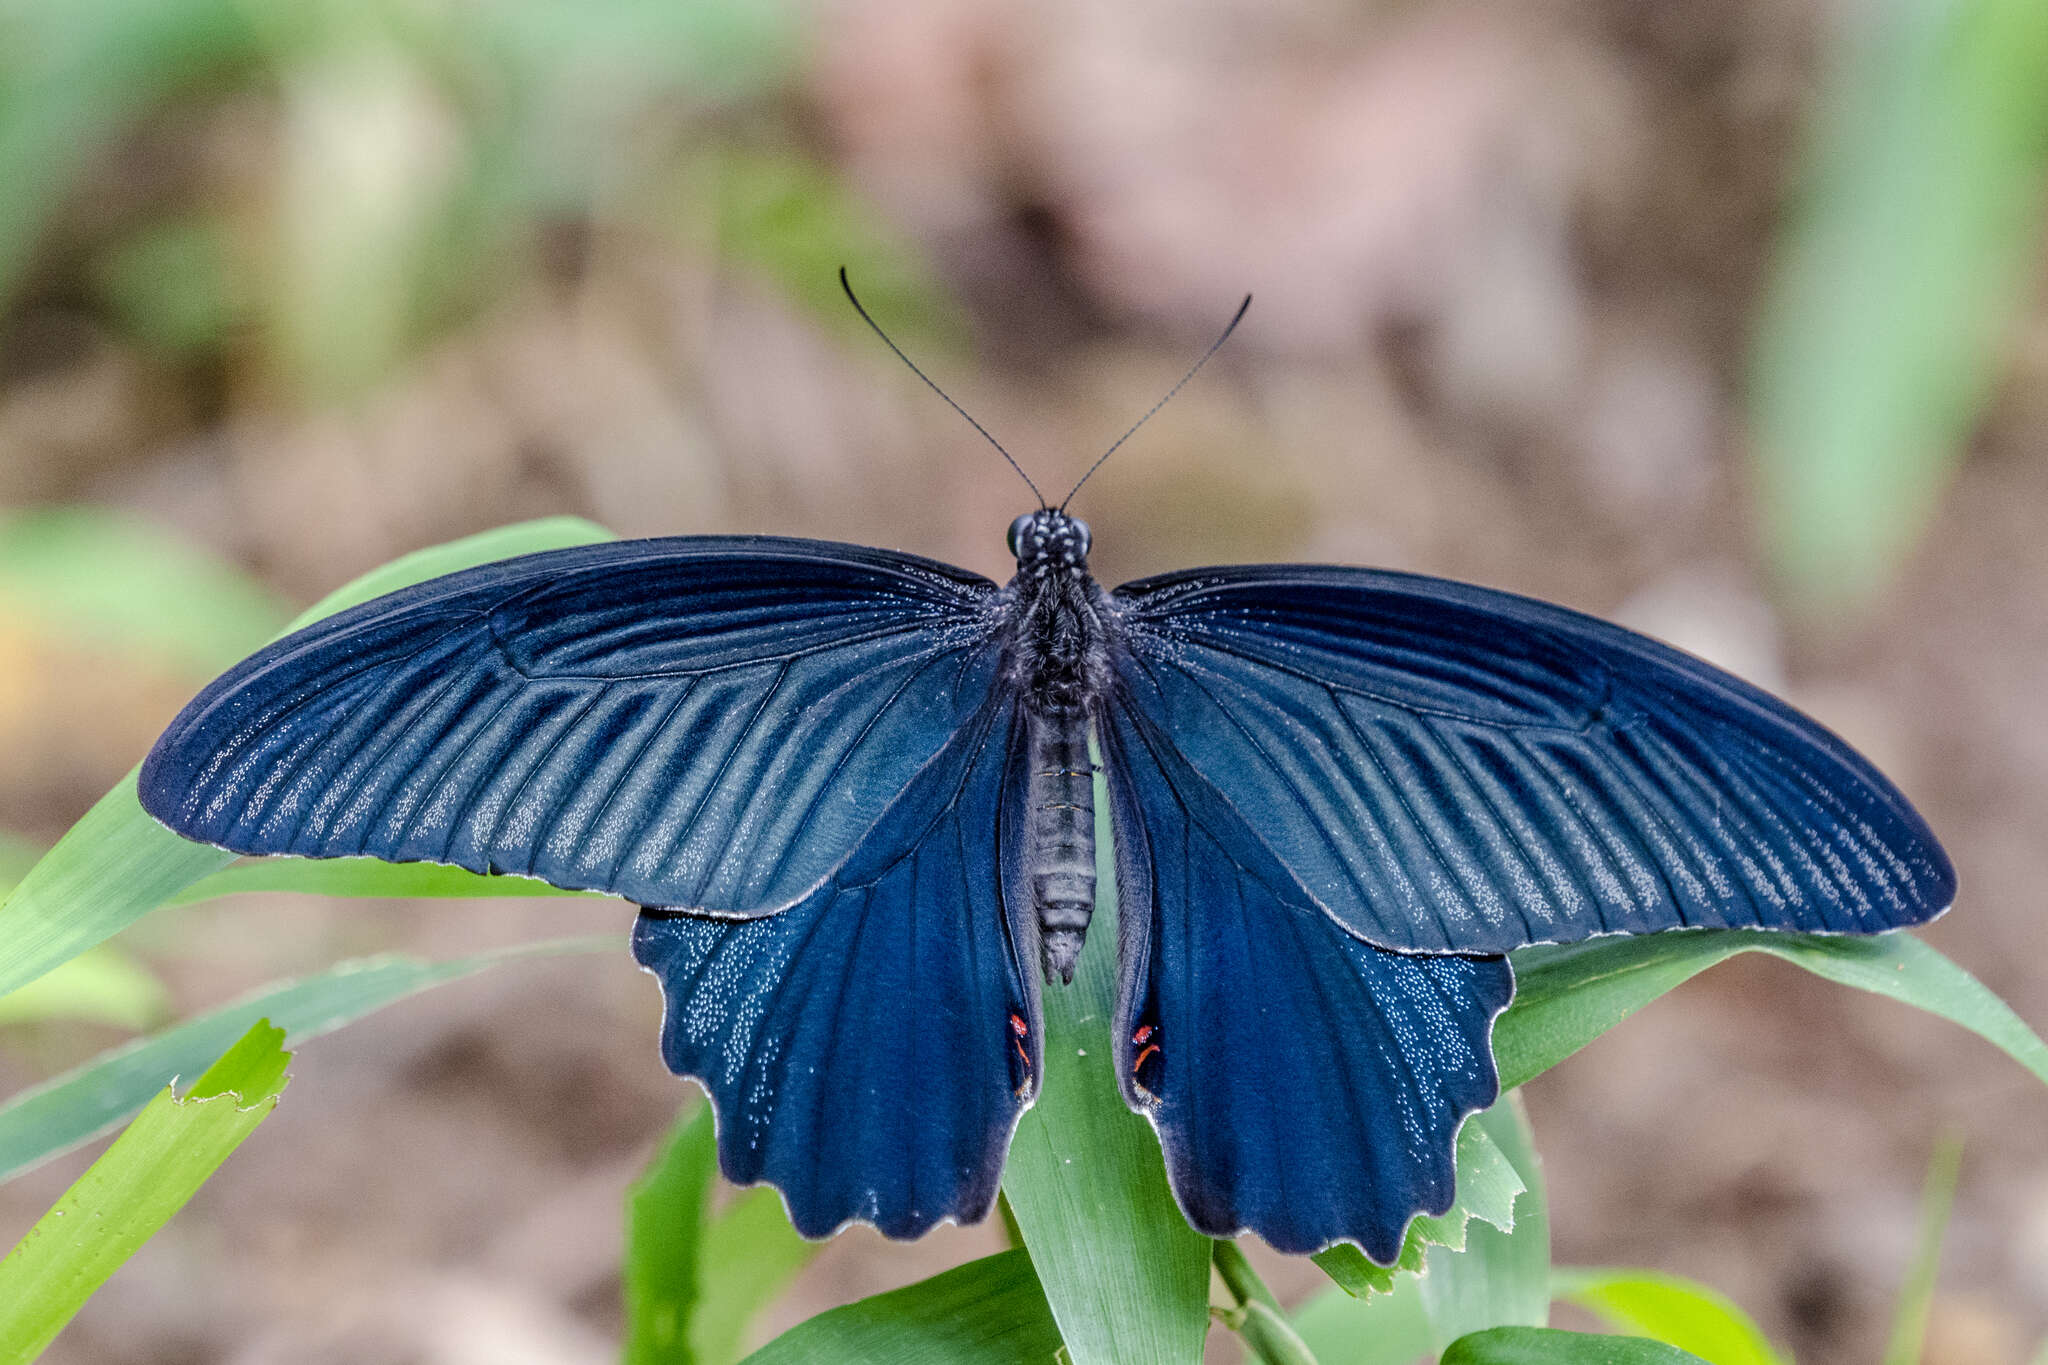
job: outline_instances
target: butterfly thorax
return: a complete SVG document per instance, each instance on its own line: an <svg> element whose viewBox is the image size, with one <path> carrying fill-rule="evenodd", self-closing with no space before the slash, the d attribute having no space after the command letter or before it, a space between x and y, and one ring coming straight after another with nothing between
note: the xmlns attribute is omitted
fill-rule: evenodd
<svg viewBox="0 0 2048 1365"><path fill-rule="evenodd" d="M1024 703L1030 761L1024 859L1047 977L1071 981L1095 900L1094 800L1087 733L1106 672L1106 617L1100 606L1102 593L1087 570L1088 527L1058 511L1043 510L1017 519L1009 535L1019 568L1009 587L1011 619L1007 666Z"/></svg>

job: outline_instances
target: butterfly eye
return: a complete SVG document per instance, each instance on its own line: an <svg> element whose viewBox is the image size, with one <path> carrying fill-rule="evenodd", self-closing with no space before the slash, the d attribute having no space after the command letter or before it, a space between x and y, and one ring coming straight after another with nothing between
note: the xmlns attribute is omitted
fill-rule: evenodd
<svg viewBox="0 0 2048 1365"><path fill-rule="evenodd" d="M1008 530L1007 539L1009 551L1014 556L1021 558L1022 554L1020 547L1024 534L1033 526L1034 514L1026 513L1015 519Z"/></svg>
<svg viewBox="0 0 2048 1365"><path fill-rule="evenodd" d="M1077 551L1080 556L1085 557L1089 552L1091 544L1091 533L1088 524L1075 518L1072 523Z"/></svg>

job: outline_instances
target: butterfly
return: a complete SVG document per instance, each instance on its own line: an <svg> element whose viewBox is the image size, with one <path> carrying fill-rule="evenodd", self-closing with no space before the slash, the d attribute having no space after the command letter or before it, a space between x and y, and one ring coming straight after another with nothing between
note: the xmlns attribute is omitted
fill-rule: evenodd
<svg viewBox="0 0 2048 1365"><path fill-rule="evenodd" d="M901 1239L989 1213L1010 1138L1043 1072L1042 993L1070 979L1096 904L1097 767L1113 835L1119 980L1108 1042L1124 1099L1156 1127L1174 1195L1195 1229L1306 1253L1344 1240L1388 1264L1412 1215L1451 1206L1457 1126L1499 1093L1489 1034L1515 987L1506 953L1527 945L1700 926L1869 934L1930 920L1953 900L1954 872L1926 824L1891 783L1839 739L1777 699L1676 649L1563 607L1437 578L1338 566L1266 565L1189 569L1104 590L1089 574L1090 527L1044 499L1008 528L1017 572L1006 584L910 554L805 539L701 536L616 542L538 553L445 576L352 608L268 646L209 685L163 733L140 772L142 805L178 834L240 853L425 861L615 894L641 905L632 950L664 991L663 1058L711 1094L725 1176L779 1187L797 1230L816 1238L859 1220Z"/></svg>

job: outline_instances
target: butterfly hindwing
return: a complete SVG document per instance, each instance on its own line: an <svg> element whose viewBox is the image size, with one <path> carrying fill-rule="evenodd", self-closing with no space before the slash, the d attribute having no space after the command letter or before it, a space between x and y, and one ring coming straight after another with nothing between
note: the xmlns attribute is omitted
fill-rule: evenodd
<svg viewBox="0 0 2048 1365"><path fill-rule="evenodd" d="M1014 709L998 698L923 769L839 870L797 904L775 916L741 920L644 912L633 935L636 958L659 978L667 1001L661 1047L671 1069L702 1080L716 1105L721 1169L735 1183L771 1182L783 1192L794 1226L808 1237L826 1236L850 1219L871 1223L892 1237L915 1237L945 1218L972 1223L989 1212L1015 1122L1033 1093L1042 1063L1035 942L1013 849L997 832L1014 829L1025 755Z"/></svg>
<svg viewBox="0 0 2048 1365"><path fill-rule="evenodd" d="M1503 958L1399 954L1366 944L1318 907L1230 805L1176 751L1174 739L1124 698L1106 708L1105 761L1115 830L1122 976L1113 1044L1126 1097L1158 1130L1175 1196L1195 1229L1216 1237L1252 1230L1282 1252L1307 1252L1347 1239L1384 1264L1395 1259L1410 1216L1447 1210L1453 1198L1453 1138L1464 1116L1493 1102L1499 1090L1490 1045L1491 1022L1512 996L1512 972Z"/></svg>
<svg viewBox="0 0 2048 1365"><path fill-rule="evenodd" d="M986 580L929 561L845 545L760 538L688 538L600 544L534 555L436 579L327 618L260 651L208 687L166 731L142 768L142 804L180 834L239 852L437 862L620 894L640 902L765 914L795 901L837 865L913 775L984 702L996 670Z"/></svg>
<svg viewBox="0 0 2048 1365"><path fill-rule="evenodd" d="M1376 945L1426 952L1503 952L1532 943L1697 926L1868 933L1926 921L1953 899L1954 873L1925 824L1887 780L1827 730L1770 696L1677 650L1570 610L1469 585L1364 569L1274 565L1191 571L1124 586L1113 597L1128 645L1118 664L1123 684L1177 741L1190 766L1257 823L1259 837L1321 905Z"/></svg>

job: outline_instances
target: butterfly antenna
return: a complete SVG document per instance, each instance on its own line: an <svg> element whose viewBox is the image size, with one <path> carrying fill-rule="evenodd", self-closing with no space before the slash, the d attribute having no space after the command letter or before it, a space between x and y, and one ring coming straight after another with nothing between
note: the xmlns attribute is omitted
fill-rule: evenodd
<svg viewBox="0 0 2048 1365"><path fill-rule="evenodd" d="M1104 462L1148 421L1173 399L1223 345L1238 326L1251 304L1252 296L1247 294L1234 315L1217 339L1181 379L1164 396L1105 451L1074 486L1058 507L1062 513L1071 499Z"/></svg>
<svg viewBox="0 0 2048 1365"><path fill-rule="evenodd" d="M1027 484L1042 509L1048 507L1043 495L1018 462L984 427L919 368L887 334L860 303L850 283L846 266L839 269L839 280L849 301L859 316L909 369L995 448Z"/></svg>

